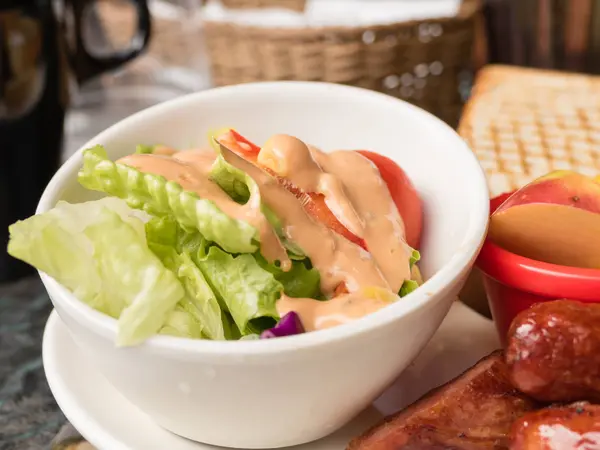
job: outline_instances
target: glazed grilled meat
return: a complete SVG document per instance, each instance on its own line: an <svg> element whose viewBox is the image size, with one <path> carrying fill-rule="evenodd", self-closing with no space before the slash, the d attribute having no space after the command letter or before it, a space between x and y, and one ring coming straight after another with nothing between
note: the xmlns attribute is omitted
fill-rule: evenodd
<svg viewBox="0 0 600 450"><path fill-rule="evenodd" d="M600 450L600 406L582 402L562 407L548 408L535 412L527 413L514 423L511 431L512 441L511 450Z"/></svg>
<svg viewBox="0 0 600 450"><path fill-rule="evenodd" d="M600 304L588 304L567 300L558 300L535 305L515 318L509 331L506 353L494 352L460 376L443 386L429 393L409 407L384 421L350 443L348 450L573 450L600 450L600 405L591 404L587 401L600 401ZM553 401L561 404L540 409ZM566 406L559 406L579 400L586 400Z"/></svg>
<svg viewBox="0 0 600 450"><path fill-rule="evenodd" d="M559 300L537 304L517 316L514 320L509 331L506 358L511 380L516 388L536 399L547 402L600 401L600 304L589 304L568 300Z"/></svg>
<svg viewBox="0 0 600 450"><path fill-rule="evenodd" d="M502 353L495 351L457 378L429 393L409 407L394 415L355 439L349 445L348 450L468 450L507 449L509 444L509 433L512 423L526 412L534 410L537 406L535 402L512 387Z"/></svg>

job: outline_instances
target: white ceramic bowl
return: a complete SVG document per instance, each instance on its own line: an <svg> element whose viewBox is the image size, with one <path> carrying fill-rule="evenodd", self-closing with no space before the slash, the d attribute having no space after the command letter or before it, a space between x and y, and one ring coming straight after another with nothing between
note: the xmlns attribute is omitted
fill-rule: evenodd
<svg viewBox="0 0 600 450"><path fill-rule="evenodd" d="M289 133L323 149L370 149L394 159L406 170L425 202L425 225L421 269L428 280L418 290L389 307L347 325L292 337L261 341L221 342L188 340L164 336L155 337L135 348L115 348L116 321L86 306L48 276L41 276L57 311L73 337L92 363L123 395L163 427L181 436L215 445L242 448L272 448L300 444L323 437L341 427L377 397L405 369L436 331L468 274L486 232L489 198L484 175L472 152L452 129L422 110L391 97L361 89L329 84L297 82L279 82L241 85L201 92L158 105L123 120L91 140L88 146L103 143L112 159L132 152L138 143L161 143L178 147L204 145L208 130L231 125L258 143L275 133ZM38 212L46 211L61 199L73 202L96 198L77 184L76 176L83 158L80 150L55 175L40 201Z"/></svg>

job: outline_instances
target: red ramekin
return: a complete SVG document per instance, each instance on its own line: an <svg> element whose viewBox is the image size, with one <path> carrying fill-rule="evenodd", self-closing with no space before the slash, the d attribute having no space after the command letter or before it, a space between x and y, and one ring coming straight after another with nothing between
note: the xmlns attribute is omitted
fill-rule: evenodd
<svg viewBox="0 0 600 450"><path fill-rule="evenodd" d="M491 312L503 346L510 325L515 316L535 303L565 298L587 302L600 302L600 270L570 267L546 263L526 258L510 252L493 243L488 237L485 241L476 263L482 274L483 282ZM490 212L494 211L513 193L507 193L490 200Z"/></svg>

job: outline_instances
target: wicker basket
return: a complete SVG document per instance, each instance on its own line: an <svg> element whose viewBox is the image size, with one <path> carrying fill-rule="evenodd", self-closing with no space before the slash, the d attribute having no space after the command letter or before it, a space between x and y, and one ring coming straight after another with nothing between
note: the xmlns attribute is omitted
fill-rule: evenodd
<svg viewBox="0 0 600 450"><path fill-rule="evenodd" d="M274 7L289 9L295 11L303 12L305 5L305 0L221 0L222 4L228 8L233 9L250 9Z"/></svg>
<svg viewBox="0 0 600 450"><path fill-rule="evenodd" d="M472 56L475 26L480 8L479 0L464 0L459 13L456 17L422 21L413 21L370 27L332 27L295 29L273 28L269 29L228 23L206 21L204 30L214 85L225 85L267 80L308 80L333 82L369 88L407 100L435 114L451 125L456 125L471 84ZM222 0L228 7L285 6L296 10L304 8L304 0Z"/></svg>

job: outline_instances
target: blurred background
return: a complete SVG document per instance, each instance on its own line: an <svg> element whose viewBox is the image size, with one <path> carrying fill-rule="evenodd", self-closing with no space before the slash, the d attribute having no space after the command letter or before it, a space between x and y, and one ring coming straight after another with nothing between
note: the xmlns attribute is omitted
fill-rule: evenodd
<svg viewBox="0 0 600 450"><path fill-rule="evenodd" d="M386 93L425 108L455 128L462 122L460 131L480 159L488 175L493 196L516 188L553 167L572 168L585 172L599 169L591 161L600 161L600 143L592 139L580 143L556 138L556 132L570 136L590 128L600 105L598 84L589 85L587 76L600 73L600 0L147 0L152 25L148 44L134 60L71 88L71 102L65 120L64 158L109 125L150 105L190 92L217 86L265 80L317 80L354 85ZM84 19L85 45L96 54L127 51L139 34L139 6L132 0L92 0ZM513 94L500 95L506 104L489 99L472 102L482 106L467 119L463 112L479 72L498 63L525 70L485 78L491 80L478 86L481 92L500 86ZM490 314L476 270L462 293L462 299L483 314ZM544 109L551 116L574 115L578 121L550 122L540 115ZM528 118L539 126L528 132L518 124ZM552 72L535 72L531 79L524 68L546 69ZM560 78L562 73L585 74L583 78ZM568 106L561 98L566 95L572 99ZM562 157L551 156L554 151L563 153Z"/></svg>
<svg viewBox="0 0 600 450"><path fill-rule="evenodd" d="M176 96L214 86L264 80L320 80L362 86L402 98L429 110L453 126L458 124L463 105L469 95L475 72L489 62L593 73L600 71L600 3L592 0L235 0L148 0L152 26L149 44L142 54L129 63L73 88L71 106L66 118L64 151L67 156L101 130L136 111ZM98 0L91 2L83 20L86 46L95 54L127 50L136 35L137 12L135 3L129 0Z"/></svg>

